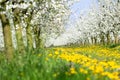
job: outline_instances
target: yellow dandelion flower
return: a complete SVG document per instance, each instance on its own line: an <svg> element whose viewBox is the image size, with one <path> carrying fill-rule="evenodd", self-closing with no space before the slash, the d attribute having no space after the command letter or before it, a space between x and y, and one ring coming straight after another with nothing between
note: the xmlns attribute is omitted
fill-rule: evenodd
<svg viewBox="0 0 120 80"><path fill-rule="evenodd" d="M58 55L60 53L57 51L55 51L55 55Z"/></svg>
<svg viewBox="0 0 120 80"><path fill-rule="evenodd" d="M76 74L77 73L75 69L76 68L71 67L73 68L70 68L70 73L72 74Z"/></svg>
<svg viewBox="0 0 120 80"><path fill-rule="evenodd" d="M88 72L88 71L82 68L81 68L78 70L82 73L87 74Z"/></svg>
<svg viewBox="0 0 120 80"><path fill-rule="evenodd" d="M50 53L47 55L50 57L52 57L52 54Z"/></svg>
<svg viewBox="0 0 120 80"><path fill-rule="evenodd" d="M86 80L90 80L89 76L88 78L87 76Z"/></svg>
<svg viewBox="0 0 120 80"><path fill-rule="evenodd" d="M89 69L93 71L95 70L95 66L90 66Z"/></svg>
<svg viewBox="0 0 120 80"><path fill-rule="evenodd" d="M119 76L117 75L116 77L114 74L110 73L107 75L110 79L115 80L119 80Z"/></svg>
<svg viewBox="0 0 120 80"><path fill-rule="evenodd" d="M94 73L102 73L104 70L102 66L97 66L95 70L94 69Z"/></svg>

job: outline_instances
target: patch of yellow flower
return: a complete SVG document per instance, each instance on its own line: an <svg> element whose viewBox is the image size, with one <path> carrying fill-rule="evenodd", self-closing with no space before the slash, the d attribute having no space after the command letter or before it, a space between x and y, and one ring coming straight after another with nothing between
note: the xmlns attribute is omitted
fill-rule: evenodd
<svg viewBox="0 0 120 80"><path fill-rule="evenodd" d="M69 62L71 62L81 65L79 71L80 72L84 74L88 74L88 71L91 71L93 75L94 74L98 74L102 76L106 76L110 78L112 80L120 80L120 77L119 79L120 72L115 71L119 68L120 68L120 65L118 63L120 59L120 52L116 50L117 51L115 51L105 48L98 47L92 46L93 47L81 48L56 48L55 55L58 55L58 57ZM67 72L65 73L69 75L72 74L77 74L77 70L76 72L75 68L71 67L73 68L70 68L70 72L69 73ZM92 57L93 55L97 55L95 56L99 57L99 59L96 58L97 57ZM115 59L117 60L112 60L111 57ZM104 57L104 59L100 60L100 59L101 58ZM59 52L59 51L61 51L60 55ZM49 56L52 56L50 53ZM88 54L83 54L86 53ZM107 59L108 57L108 61Z"/></svg>
<svg viewBox="0 0 120 80"><path fill-rule="evenodd" d="M77 74L77 72L74 67L71 67L69 71L65 72L65 74L69 76L75 74Z"/></svg>
<svg viewBox="0 0 120 80"><path fill-rule="evenodd" d="M70 70L71 75L72 74L76 74L77 73L75 69L76 68L71 67Z"/></svg>
<svg viewBox="0 0 120 80"><path fill-rule="evenodd" d="M79 69L79 70L81 73L88 74L88 71L82 68Z"/></svg>

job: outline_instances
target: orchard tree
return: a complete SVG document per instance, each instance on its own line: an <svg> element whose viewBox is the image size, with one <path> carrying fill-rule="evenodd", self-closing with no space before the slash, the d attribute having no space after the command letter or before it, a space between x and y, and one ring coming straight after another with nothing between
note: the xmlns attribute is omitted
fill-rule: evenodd
<svg viewBox="0 0 120 80"><path fill-rule="evenodd" d="M24 47L28 47L26 48L31 49L33 48L33 44L35 44L34 48L35 47L39 48L43 40L46 41L47 37L51 37L51 34L56 33L54 34L59 34L64 30L63 26L65 25L65 20L66 22L70 14L69 7L75 0L74 1L72 0L52 0L1 0L0 3L0 15L2 23L4 36L5 46L6 50L5 48L6 54L10 57L8 58L12 58L13 49L12 42L11 31L10 27L11 29L12 27L16 30L12 30L16 35L17 44L13 43L16 45L17 45L17 49L19 52L23 51ZM24 41L25 44L22 43L24 42L22 41L26 39L26 41ZM24 38L22 37L25 36Z"/></svg>
<svg viewBox="0 0 120 80"><path fill-rule="evenodd" d="M119 17L120 13L119 15L120 11L120 1L118 0L106 0L102 1L104 0L99 0L99 6L100 10L99 15L101 15L102 18L101 23L101 24L104 28L105 37L107 38L107 42L110 43L110 41L111 37L110 39L111 32L113 34L115 43L118 43L118 38L119 34L118 34L120 30L120 15Z"/></svg>
<svg viewBox="0 0 120 80"><path fill-rule="evenodd" d="M113 36L114 38L114 43L117 44L118 44L119 39L120 25L120 15L119 17L120 13L119 15L120 11L120 1L118 0L100 0L98 1L98 5L97 7L93 6L90 10L88 10L87 14L83 15L85 16L82 15L77 23L78 27L77 25L78 31L79 29L82 35L79 36L84 36L80 38L84 38L83 40L86 44L86 40L90 40L88 41L91 42L93 44L95 44L99 42L103 44L107 44L105 43L109 44L112 43ZM91 37L91 41L90 39Z"/></svg>
<svg viewBox="0 0 120 80"><path fill-rule="evenodd" d="M8 60L12 59L13 55L11 54L13 54L13 50L12 39L10 26L8 18L8 10L6 6L7 5L6 1L8 0L0 0L0 17L2 24L3 32L5 47L5 49L4 49Z"/></svg>

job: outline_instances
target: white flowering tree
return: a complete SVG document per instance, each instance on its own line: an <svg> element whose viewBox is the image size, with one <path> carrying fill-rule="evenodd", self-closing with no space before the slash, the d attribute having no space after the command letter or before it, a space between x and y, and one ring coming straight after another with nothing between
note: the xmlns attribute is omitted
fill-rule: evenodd
<svg viewBox="0 0 120 80"><path fill-rule="evenodd" d="M98 0L97 6L93 6L92 8L88 10L86 14L82 15L81 14L79 20L78 20L76 25L77 25L76 27L81 34L79 36L81 42L82 40L82 43L90 43L94 44L101 43L99 44L104 44L108 43L106 44L114 43L118 44L119 40L120 24L120 1L118 0Z"/></svg>
<svg viewBox="0 0 120 80"><path fill-rule="evenodd" d="M2 24L3 32L4 36L5 48L6 53L8 57L8 58L12 58L13 49L12 36L13 38L14 44L17 48L19 51L23 51L24 47L29 47L27 48L32 49L34 45L34 47L40 47L42 40L46 41L49 38L47 37L55 36L52 34L58 35L64 30L64 26L70 14L69 7L75 0L38 0L0 0L0 17ZM14 32L14 35L11 36L11 32L12 30L12 35ZM15 40L16 38L16 42Z"/></svg>
<svg viewBox="0 0 120 80"><path fill-rule="evenodd" d="M112 33L113 34L115 43L118 43L118 38L119 34L118 34L120 30L120 13L119 15L120 11L120 1L118 0L106 0L104 1L100 0L99 2L101 11L100 14L101 16L102 14L103 20L101 22L104 26L105 27L105 31L108 43L110 41L109 38L110 34Z"/></svg>
<svg viewBox="0 0 120 80"><path fill-rule="evenodd" d="M100 40L101 43L105 44L105 41L108 45L111 41L112 43L112 37L111 37L113 34L115 43L118 43L118 37L119 27L120 29L119 24L119 15L118 17L119 13L119 8L118 4L120 4L119 1L115 0L117 1L110 0L106 0L102 1L104 0L99 0L98 4L99 4L97 8L96 7L96 11L95 8L91 10L93 11L91 11L92 15L90 16L93 16L89 19L91 20L87 22L90 23L95 24L90 27L93 29L89 29L91 32L91 34L94 32L95 37L98 36ZM90 26L89 24L88 26Z"/></svg>

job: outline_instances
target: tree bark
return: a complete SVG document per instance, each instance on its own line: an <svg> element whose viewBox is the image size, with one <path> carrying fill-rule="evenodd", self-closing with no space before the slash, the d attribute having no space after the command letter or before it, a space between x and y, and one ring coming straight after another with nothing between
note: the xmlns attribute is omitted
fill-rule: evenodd
<svg viewBox="0 0 120 80"><path fill-rule="evenodd" d="M91 39L92 44L94 44L94 41L92 36Z"/></svg>
<svg viewBox="0 0 120 80"><path fill-rule="evenodd" d="M35 27L34 28L34 32L35 38L36 48L40 48L41 42L40 36L41 30L41 28Z"/></svg>
<svg viewBox="0 0 120 80"><path fill-rule="evenodd" d="M118 34L114 32L113 31L114 39L114 44L118 44L118 39L119 41L118 37Z"/></svg>
<svg viewBox="0 0 120 80"><path fill-rule="evenodd" d="M106 35L107 39L107 44L110 44L110 32L108 31Z"/></svg>
<svg viewBox="0 0 120 80"><path fill-rule="evenodd" d="M97 37L94 37L94 44L97 44Z"/></svg>
<svg viewBox="0 0 120 80"><path fill-rule="evenodd" d="M7 59L10 60L13 58L13 48L12 39L10 27L9 22L5 14L1 14L0 16L2 24L3 29L4 41L5 45L4 43L5 47L5 51Z"/></svg>
<svg viewBox="0 0 120 80"><path fill-rule="evenodd" d="M104 35L102 33L100 36L101 41L100 39L100 43L104 45L105 44Z"/></svg>
<svg viewBox="0 0 120 80"><path fill-rule="evenodd" d="M114 35L115 40L115 44L118 44L118 35Z"/></svg>
<svg viewBox="0 0 120 80"><path fill-rule="evenodd" d="M19 53L23 53L23 52L25 48L25 46L23 42L22 29L21 25L20 24L19 22L18 27L17 29L16 27L16 33L17 45L17 51L18 49ZM17 25L16 26L17 28Z"/></svg>
<svg viewBox="0 0 120 80"><path fill-rule="evenodd" d="M33 49L33 41L31 28L29 25L30 24L27 24L26 31L27 35L26 33L27 37L27 48L29 49Z"/></svg>

